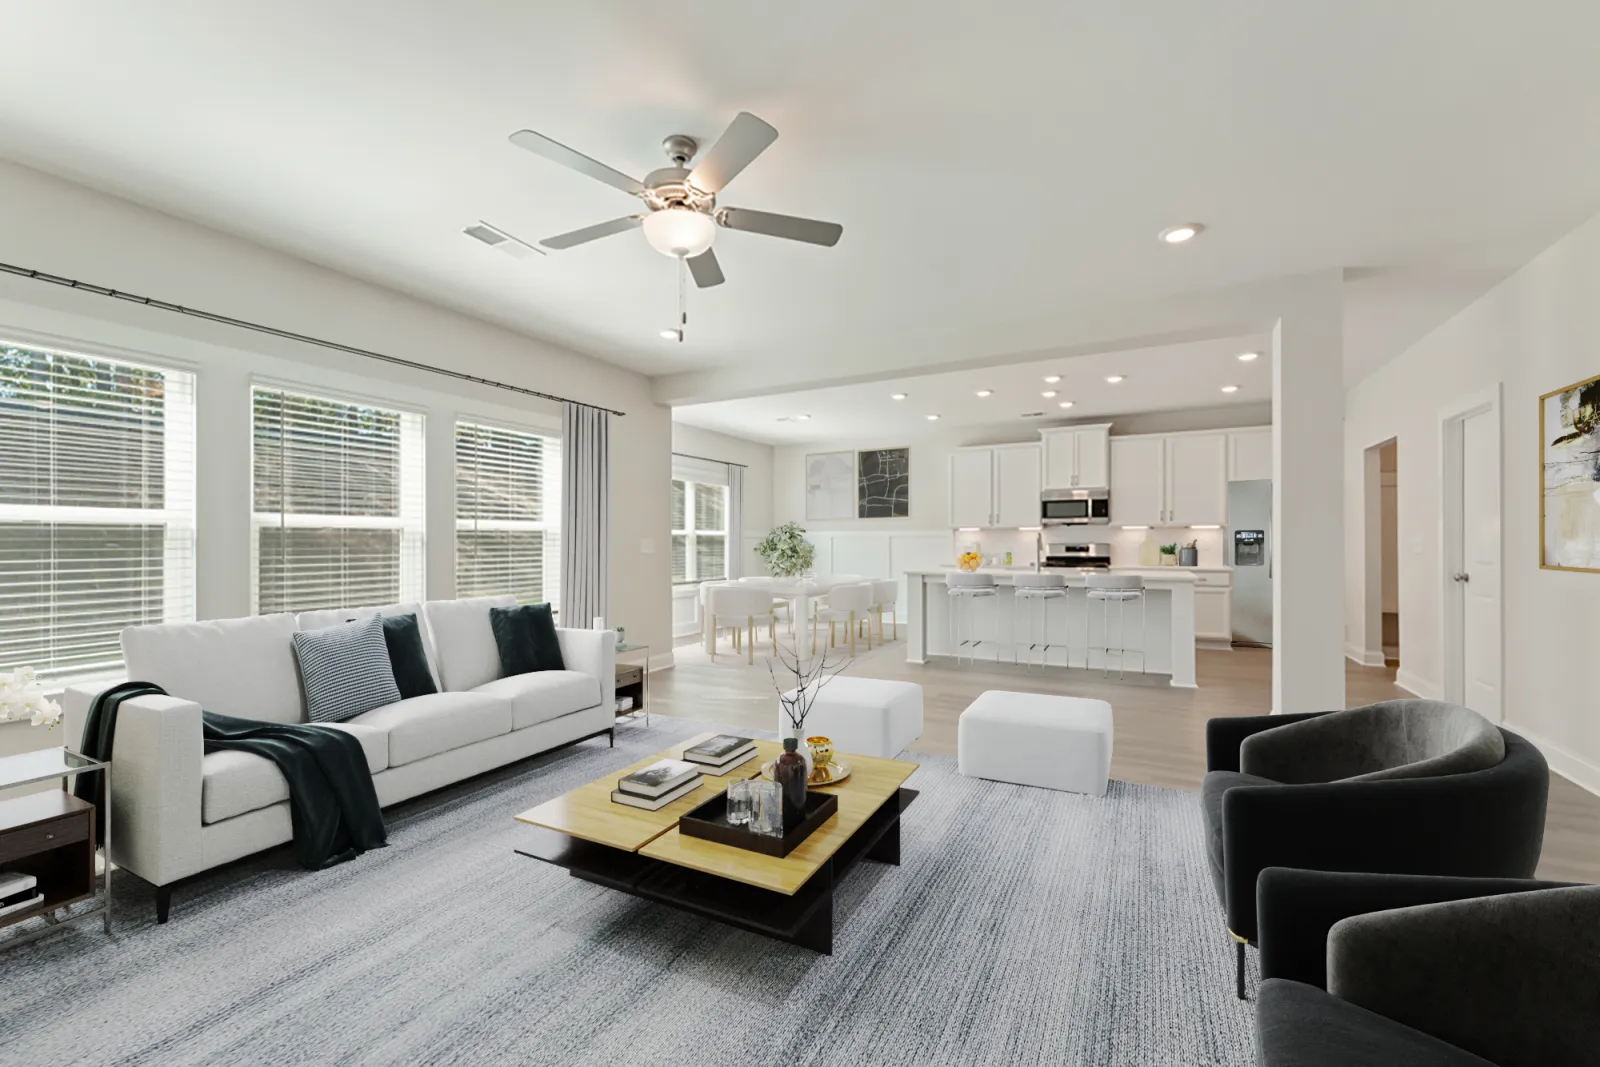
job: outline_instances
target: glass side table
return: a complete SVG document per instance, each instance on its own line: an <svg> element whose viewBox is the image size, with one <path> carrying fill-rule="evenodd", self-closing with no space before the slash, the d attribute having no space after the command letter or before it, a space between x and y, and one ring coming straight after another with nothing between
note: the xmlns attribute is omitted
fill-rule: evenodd
<svg viewBox="0 0 1600 1067"><path fill-rule="evenodd" d="M48 790L0 801L0 855L6 855L5 867L37 876L42 900L35 905L0 916L0 928L38 917L45 921L44 927L3 939L5 949L43 937L60 925L100 916L106 933L111 931L111 761L96 761L61 746L0 758L0 790L60 779L61 791ZM102 773L105 777L103 864L97 862L95 820L102 812L68 792L68 778L83 773ZM95 906L67 915L60 914L70 905L91 900Z"/></svg>
<svg viewBox="0 0 1600 1067"><path fill-rule="evenodd" d="M637 720L642 714L645 727L649 726L648 696L649 692L649 656L650 648L649 644L623 643L616 646L617 657L633 654L643 654L643 664L628 664L618 663L617 670L619 676L632 673L631 668L639 667L639 676L637 680L617 685L615 692L616 697L631 696L635 699L633 706L629 711L616 713L616 722Z"/></svg>

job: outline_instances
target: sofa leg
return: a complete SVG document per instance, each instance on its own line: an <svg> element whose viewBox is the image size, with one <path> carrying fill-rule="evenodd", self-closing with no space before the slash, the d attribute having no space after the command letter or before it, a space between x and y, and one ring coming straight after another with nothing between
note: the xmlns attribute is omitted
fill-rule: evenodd
<svg viewBox="0 0 1600 1067"><path fill-rule="evenodd" d="M1237 999L1246 1000L1246 981L1245 977L1246 967L1246 944L1240 940L1236 945L1236 989Z"/></svg>
<svg viewBox="0 0 1600 1067"><path fill-rule="evenodd" d="M170 910L172 890L171 885L157 886L157 924L164 924L168 922Z"/></svg>
<svg viewBox="0 0 1600 1067"><path fill-rule="evenodd" d="M607 730L608 738L608 747L614 748L615 738L615 727Z"/></svg>

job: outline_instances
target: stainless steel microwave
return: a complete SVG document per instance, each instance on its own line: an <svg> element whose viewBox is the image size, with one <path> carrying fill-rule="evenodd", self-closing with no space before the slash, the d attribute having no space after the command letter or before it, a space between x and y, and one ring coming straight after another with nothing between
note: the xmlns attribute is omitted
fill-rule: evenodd
<svg viewBox="0 0 1600 1067"><path fill-rule="evenodd" d="M1071 525L1108 524L1110 519L1108 490L1103 489L1062 489L1043 491L1041 495L1040 516L1041 525Z"/></svg>

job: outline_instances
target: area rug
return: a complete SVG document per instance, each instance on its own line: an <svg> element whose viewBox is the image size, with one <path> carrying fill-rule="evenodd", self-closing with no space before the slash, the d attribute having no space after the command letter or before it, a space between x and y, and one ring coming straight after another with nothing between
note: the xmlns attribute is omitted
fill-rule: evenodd
<svg viewBox="0 0 1600 1067"><path fill-rule="evenodd" d="M300 871L284 849L210 875L179 890L169 925L155 925L152 889L130 876L121 880L114 936L89 921L0 956L0 1058L11 1064L536 1065L611 1064L632 1067L1034 1065L1244 1065L1252 1062L1249 1004L1234 999L1231 951L1209 881L1194 795L1119 782L1101 799L962 778L949 758L923 756L910 784L922 793L905 815L900 867L863 862L840 885L833 957L822 956L598 887L518 854L515 813L709 727L657 716L650 727L621 728L615 749L589 741L389 810L391 846L325 872Z"/></svg>

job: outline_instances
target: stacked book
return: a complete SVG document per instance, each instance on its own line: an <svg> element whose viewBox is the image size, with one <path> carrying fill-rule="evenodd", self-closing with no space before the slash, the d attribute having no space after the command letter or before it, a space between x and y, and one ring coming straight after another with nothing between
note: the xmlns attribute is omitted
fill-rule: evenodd
<svg viewBox="0 0 1600 1067"><path fill-rule="evenodd" d="M696 764L679 760L663 759L619 779L610 796L613 802L653 811L657 810L697 788L701 779L701 770Z"/></svg>
<svg viewBox="0 0 1600 1067"><path fill-rule="evenodd" d="M712 773L720 775L754 758L756 753L756 746L753 739L728 735L718 735L685 750L683 756L685 761L702 766Z"/></svg>

